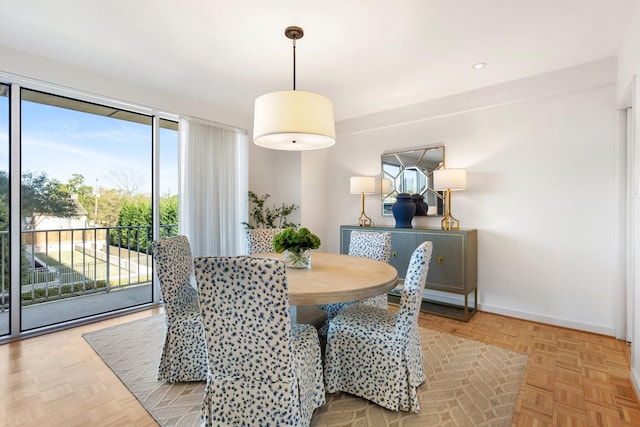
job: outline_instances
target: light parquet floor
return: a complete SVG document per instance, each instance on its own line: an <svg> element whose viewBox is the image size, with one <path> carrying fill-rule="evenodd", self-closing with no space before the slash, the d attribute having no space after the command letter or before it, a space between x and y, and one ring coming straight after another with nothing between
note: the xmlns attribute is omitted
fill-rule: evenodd
<svg viewBox="0 0 640 427"><path fill-rule="evenodd" d="M486 313L479 312L467 323L421 313L419 322L422 326L450 333L528 354L529 358L513 422L513 426L640 426L640 407L629 380L630 350L627 344L609 337L529 322ZM83 333L157 314L160 308L142 312L0 346L0 426L156 426L155 422L133 396L82 338Z"/></svg>
<svg viewBox="0 0 640 427"><path fill-rule="evenodd" d="M512 425L526 427L533 426L602 427L607 426L614 427L640 426L640 406L630 381L630 346L625 342L601 335L562 328L479 312L467 323L455 321L421 313L420 325L528 354L528 361Z"/></svg>

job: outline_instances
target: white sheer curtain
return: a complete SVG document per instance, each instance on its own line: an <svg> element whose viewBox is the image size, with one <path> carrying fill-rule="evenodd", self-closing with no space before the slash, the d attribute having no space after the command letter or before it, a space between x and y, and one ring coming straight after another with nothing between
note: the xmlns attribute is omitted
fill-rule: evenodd
<svg viewBox="0 0 640 427"><path fill-rule="evenodd" d="M248 209L248 145L246 132L216 124L181 117L180 123L179 174L180 197L179 202L179 231L188 237L194 256L231 256L240 255L245 252L245 230L242 222L247 221Z"/></svg>

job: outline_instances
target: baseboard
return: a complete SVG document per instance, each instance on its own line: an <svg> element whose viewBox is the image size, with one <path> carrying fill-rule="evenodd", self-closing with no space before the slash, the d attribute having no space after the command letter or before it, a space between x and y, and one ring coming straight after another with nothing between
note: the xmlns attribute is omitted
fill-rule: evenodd
<svg viewBox="0 0 640 427"><path fill-rule="evenodd" d="M632 386L633 386L636 397L636 399L639 395L638 390L640 390L640 374L637 370L633 369L632 368L630 374L631 380Z"/></svg>
<svg viewBox="0 0 640 427"><path fill-rule="evenodd" d="M520 319L538 322L541 323L589 332L615 337L615 328L609 328L591 324L579 322L571 320L547 316L499 307L478 303L478 310L491 313L503 315Z"/></svg>
<svg viewBox="0 0 640 427"><path fill-rule="evenodd" d="M616 332L615 328L608 328L596 325L574 321L572 320L540 315L501 307L478 303L478 311L482 311L511 317L526 320L557 326L589 332L616 337ZM454 305L464 305L464 296L455 294L441 292L429 289L425 289L422 297L431 301ZM401 288L396 288L389 293L399 295L401 292ZM469 298L469 306L473 307L472 293Z"/></svg>

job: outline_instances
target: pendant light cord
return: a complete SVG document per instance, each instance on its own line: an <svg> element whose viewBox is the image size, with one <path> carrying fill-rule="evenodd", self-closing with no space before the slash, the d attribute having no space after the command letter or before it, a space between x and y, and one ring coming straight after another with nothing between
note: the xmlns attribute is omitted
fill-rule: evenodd
<svg viewBox="0 0 640 427"><path fill-rule="evenodd" d="M295 26L290 26L285 29L285 36L292 40L293 48L293 90L296 91L296 40L303 38L304 32L302 28Z"/></svg>
<svg viewBox="0 0 640 427"><path fill-rule="evenodd" d="M295 92L296 88L296 40L294 37L293 42L293 89Z"/></svg>

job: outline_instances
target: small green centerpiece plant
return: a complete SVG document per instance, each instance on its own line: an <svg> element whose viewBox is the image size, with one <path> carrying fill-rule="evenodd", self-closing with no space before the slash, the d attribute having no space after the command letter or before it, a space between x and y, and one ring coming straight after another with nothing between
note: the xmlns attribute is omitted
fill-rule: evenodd
<svg viewBox="0 0 640 427"><path fill-rule="evenodd" d="M306 227L302 227L297 230L293 228L287 228L274 236L273 241L274 250L278 253L284 253L285 261L288 267L297 268L310 268L311 264L309 250L316 249L320 247L321 242L318 236L312 233Z"/></svg>

